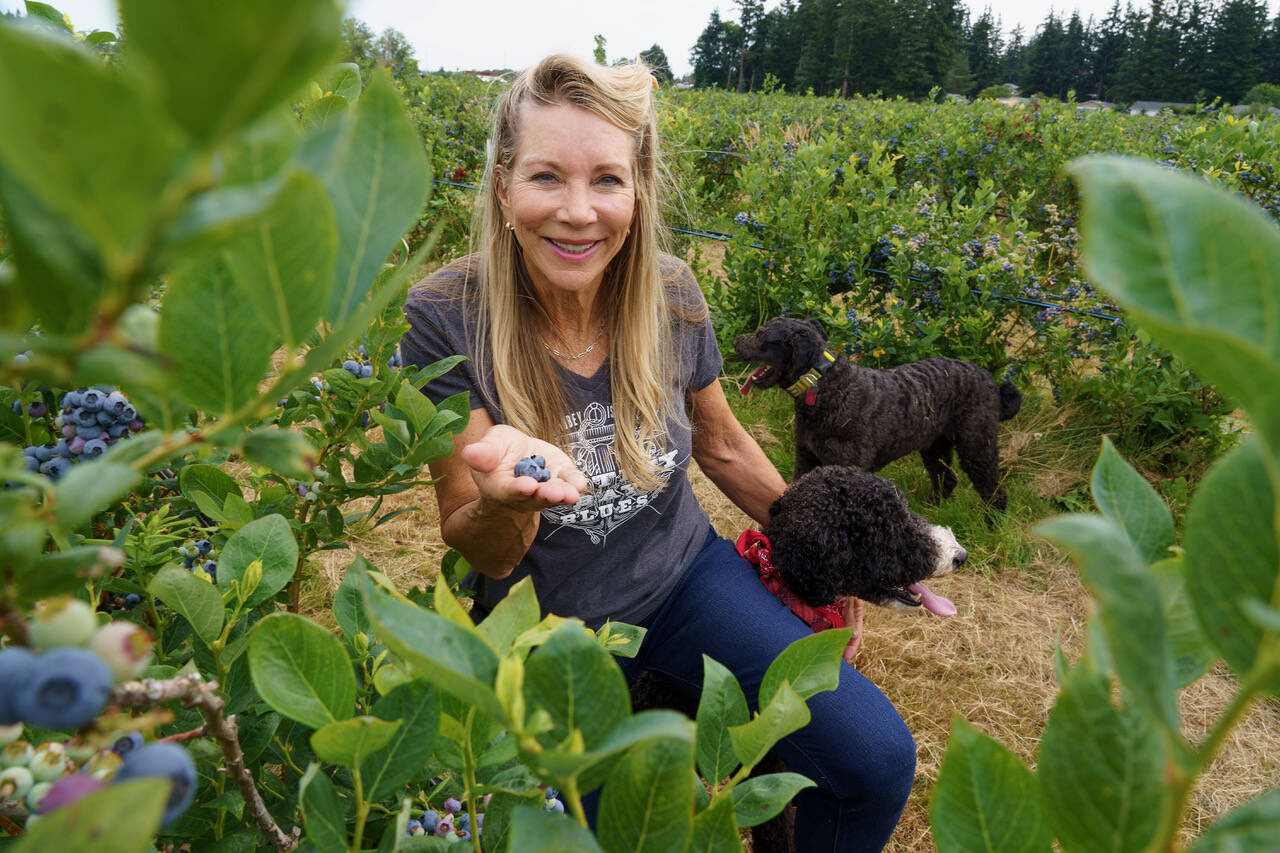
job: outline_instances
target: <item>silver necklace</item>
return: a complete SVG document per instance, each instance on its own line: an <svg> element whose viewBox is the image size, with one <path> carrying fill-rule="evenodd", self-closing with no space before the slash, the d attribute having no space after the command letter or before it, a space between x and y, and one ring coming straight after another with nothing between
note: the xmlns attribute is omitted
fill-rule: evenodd
<svg viewBox="0 0 1280 853"><path fill-rule="evenodd" d="M601 323L597 334L590 344L581 352L577 354L569 354L563 353L548 344L540 338L540 341L546 350L558 358L569 361L578 360L586 356L591 353L603 334L605 324Z"/></svg>

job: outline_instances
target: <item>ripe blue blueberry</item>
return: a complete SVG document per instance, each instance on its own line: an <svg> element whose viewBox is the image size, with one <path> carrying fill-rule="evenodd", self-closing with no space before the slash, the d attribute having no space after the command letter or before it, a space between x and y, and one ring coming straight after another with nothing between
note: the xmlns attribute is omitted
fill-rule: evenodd
<svg viewBox="0 0 1280 853"><path fill-rule="evenodd" d="M117 739L112 745L111 750L123 758L144 745L144 738L140 732L133 731Z"/></svg>
<svg viewBox="0 0 1280 853"><path fill-rule="evenodd" d="M157 742L143 746L129 753L115 776L117 782L144 777L159 776L168 777L172 784L163 819L162 825L168 826L187 809L193 799L196 789L196 771L194 763L187 751L177 744L166 742Z"/></svg>
<svg viewBox="0 0 1280 853"><path fill-rule="evenodd" d="M528 476L541 483L549 480L551 476L550 472L545 468L545 460L540 456L529 456L519 460L514 464L513 472L516 477Z"/></svg>
<svg viewBox="0 0 1280 853"><path fill-rule="evenodd" d="M86 411L95 413L101 410L107 395L95 388L89 388L82 392L81 397L81 408Z"/></svg>
<svg viewBox="0 0 1280 853"><path fill-rule="evenodd" d="M129 593L124 598L124 609L132 609L142 602L142 597L136 593Z"/></svg>
<svg viewBox="0 0 1280 853"><path fill-rule="evenodd" d="M202 539L195 542L195 547L200 555L207 555L212 549L212 545L210 541L206 539Z"/></svg>
<svg viewBox="0 0 1280 853"><path fill-rule="evenodd" d="M360 378L370 378L373 374L373 367L369 364L360 365L359 372Z"/></svg>
<svg viewBox="0 0 1280 853"><path fill-rule="evenodd" d="M455 816L455 829L459 832L470 829L470 817L468 813L462 812Z"/></svg>
<svg viewBox="0 0 1280 853"><path fill-rule="evenodd" d="M422 814L421 823L425 831L429 834L433 834L441 816L434 809L429 809Z"/></svg>
<svg viewBox="0 0 1280 853"><path fill-rule="evenodd" d="M342 364L342 368L352 374L358 377L360 373L360 366L358 362L351 359L347 359Z"/></svg>
<svg viewBox="0 0 1280 853"><path fill-rule="evenodd" d="M18 715L12 704L13 698L34 673L36 664L36 655L24 647L16 646L0 650L0 725L8 726L20 722L22 718Z"/></svg>
<svg viewBox="0 0 1280 853"><path fill-rule="evenodd" d="M35 418L41 418L48 414L48 407L43 401L39 400L29 403L28 410L29 416Z"/></svg>
<svg viewBox="0 0 1280 853"><path fill-rule="evenodd" d="M93 719L106 704L113 684L112 674L106 663L94 653L79 647L58 647L40 654L36 661L36 670L13 698L13 708L21 719L37 727L55 731L67 731L78 728Z"/></svg>
<svg viewBox="0 0 1280 853"><path fill-rule="evenodd" d="M450 797L445 800L444 806L445 810L451 814L456 815L461 809L461 803L456 797Z"/></svg>
<svg viewBox="0 0 1280 853"><path fill-rule="evenodd" d="M99 438L95 438L87 441L81 454L89 458L95 458L102 455L106 451L107 447L106 442Z"/></svg>

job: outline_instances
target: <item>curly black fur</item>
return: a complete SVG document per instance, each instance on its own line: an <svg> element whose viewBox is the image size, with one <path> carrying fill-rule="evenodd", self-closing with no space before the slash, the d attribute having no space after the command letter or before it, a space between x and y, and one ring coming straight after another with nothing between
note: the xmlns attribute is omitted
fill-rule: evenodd
<svg viewBox="0 0 1280 853"><path fill-rule="evenodd" d="M911 511L904 496L891 481L848 466L821 466L799 477L771 507L769 524L761 531L770 539L773 563L793 591L815 606L829 605L837 598L854 596L875 604L886 604L899 598L891 592L935 575L938 560L938 545L926 520Z"/></svg>
<svg viewBox="0 0 1280 853"><path fill-rule="evenodd" d="M1022 394L1010 381L998 387L990 372L977 365L952 358L931 358L886 370L862 368L839 356L817 383L812 406L800 395L795 404L795 478L823 464L847 465L873 472L910 452L919 451L930 477L933 500L949 497L957 482L952 466L953 451L984 501L1002 510L1007 506L1007 496L1000 482L997 441L1000 422L1018 413ZM752 374L754 387L790 386L821 361L827 338L821 324L814 319L776 318L734 340L735 355L745 362L762 364L768 369Z"/></svg>
<svg viewBox="0 0 1280 853"><path fill-rule="evenodd" d="M900 489L889 480L850 466L821 466L794 480L771 508L769 524L762 530L770 541L771 560L793 591L817 607L829 604L837 597L855 596L876 604L913 603L904 591L914 583L951 571L963 563L968 555L948 534L940 540L926 520L912 512ZM634 711L670 708L695 718L698 700L678 692L656 673L642 672L630 688ZM794 852L794 808L789 806L778 816L752 829L753 850L780 853ZM753 775L785 771L783 762L772 754L756 767Z"/></svg>

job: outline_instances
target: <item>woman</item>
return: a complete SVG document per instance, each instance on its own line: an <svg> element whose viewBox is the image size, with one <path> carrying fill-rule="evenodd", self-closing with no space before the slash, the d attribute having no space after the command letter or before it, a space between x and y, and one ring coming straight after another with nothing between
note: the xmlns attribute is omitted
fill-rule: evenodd
<svg viewBox="0 0 1280 853"><path fill-rule="evenodd" d="M732 414L718 380L721 361L703 297L687 265L660 251L660 160L650 74L642 64L608 68L558 54L520 75L497 103L478 225L479 252L445 267L414 288L405 308L411 327L401 344L406 361L423 365L458 352L471 359L426 387L433 400L468 390L474 408L450 458L432 466L444 540L475 568L476 605L483 614L518 580L531 576L543 611L581 618L593 628L612 618L649 629L637 658L622 663L629 677L651 668L691 695L701 688L704 652L735 672L753 708L764 671L781 650L810 630L765 588L731 543L715 536L685 477L690 457L737 506L763 525L785 482ZM804 851L880 850L897 822L912 782L916 747L898 714L874 686L849 665L842 670L840 688L809 699L813 722L777 747L789 767L818 783L797 797L797 849ZM542 455L552 476L546 483L513 473L518 459Z"/></svg>

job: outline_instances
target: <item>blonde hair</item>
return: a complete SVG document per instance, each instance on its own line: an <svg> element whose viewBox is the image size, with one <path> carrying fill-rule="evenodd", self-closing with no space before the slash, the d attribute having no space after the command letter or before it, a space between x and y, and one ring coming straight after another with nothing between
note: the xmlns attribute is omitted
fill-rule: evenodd
<svg viewBox="0 0 1280 853"><path fill-rule="evenodd" d="M632 136L635 213L628 238L605 270L602 293L610 347L610 377L616 432L613 454L624 474L641 489L653 489L660 481L646 446L664 446L667 417L683 415L683 401L673 401L671 311L658 261L665 235L660 216L661 193L667 182L662 168L653 99L654 79L643 62L606 68L570 55L556 54L520 74L496 103L482 190L473 233L480 237L478 319L472 348L480 375L490 370L498 397L496 403L507 423L530 434L563 446L566 440L564 418L568 403L555 365L540 343L535 326L535 312L543 310L535 296L514 234L506 228L496 189L496 174L512 169L519 150L522 108L527 104L576 106L591 112Z"/></svg>

